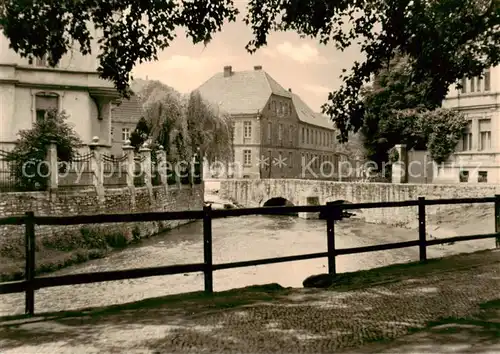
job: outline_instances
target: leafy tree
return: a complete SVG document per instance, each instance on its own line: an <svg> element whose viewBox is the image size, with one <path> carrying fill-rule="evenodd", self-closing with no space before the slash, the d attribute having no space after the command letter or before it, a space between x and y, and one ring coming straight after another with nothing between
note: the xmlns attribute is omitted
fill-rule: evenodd
<svg viewBox="0 0 500 354"><path fill-rule="evenodd" d="M370 87L365 87L362 92L362 99L364 110L364 119L361 131L364 138L364 144L369 158L380 166L388 159L388 151L396 144L403 143L409 148L426 149L426 137L420 135L421 131L416 128L414 123L417 118L415 115L399 114L402 110L411 109L417 111L432 109L433 105L427 101L425 94L428 82L417 85L413 85L411 81L411 68L407 58L398 55L389 62L385 69L381 70L374 78L373 83Z"/></svg>
<svg viewBox="0 0 500 354"><path fill-rule="evenodd" d="M357 131L363 126L364 106L360 93L364 84L384 67L398 52L409 58L412 84L429 83L425 88L426 99L435 107L439 107L450 86L463 77L480 75L485 69L500 63L500 4L498 0L359 0L355 1L293 0L250 0L247 5L248 13L244 20L251 28L254 37L245 47L252 53L266 44L269 33L273 31L293 31L303 36L316 38L323 44L333 42L338 49L343 50L358 42L366 56L362 63L356 62L349 73L343 75L343 87L329 95L323 110L335 123L340 132L339 140L347 140L349 131ZM212 1L206 0L121 1L63 0L52 2L17 0L5 0L0 5L0 23L14 50L23 56L31 58L48 54L49 64L54 65L77 43L84 54L90 53L93 38L91 24L103 35L98 41L100 65L98 70L103 78L112 80L123 95L127 95L130 73L135 64L148 60L155 60L159 51L169 46L178 27L184 28L194 43L208 43L226 21L235 21L238 11L231 0Z"/></svg>
<svg viewBox="0 0 500 354"><path fill-rule="evenodd" d="M146 120L144 117L141 117L136 126L135 130L131 133L130 137L130 141L131 145L135 147L136 151L138 151L142 145L146 142L149 137L150 133L150 129Z"/></svg>
<svg viewBox="0 0 500 354"><path fill-rule="evenodd" d="M225 161L229 161L232 156L233 146L233 140L232 121L229 115L216 109L202 98L198 91L194 91L190 95L187 103L186 112L187 121L193 150L199 149L201 155L211 162L218 160Z"/></svg>
<svg viewBox="0 0 500 354"><path fill-rule="evenodd" d="M433 159L439 163L445 161L454 150L467 124L465 116L457 111L441 109L435 109L435 105L426 94L428 88L431 84L430 80L417 85L411 83L412 68L406 57L398 55L386 67L375 76L372 86L363 90L364 122L361 130L364 137L364 144L370 159L380 166L388 160L388 153L395 144L401 143L406 144L407 148L428 149Z"/></svg>
<svg viewBox="0 0 500 354"><path fill-rule="evenodd" d="M49 110L45 119L35 122L33 128L28 130L21 130L14 150L7 156L7 160L11 161L11 172L15 179L18 188L22 190L43 190L47 188L47 177L50 172L47 165L40 162L46 161L48 151L48 147L51 142L55 143L57 147L57 156L59 162L67 162L71 161L77 152L77 149L82 143L80 139L71 126L66 122L68 115L64 112L58 112L55 110Z"/></svg>
<svg viewBox="0 0 500 354"><path fill-rule="evenodd" d="M190 160L194 153L199 151L201 155L212 161L217 159L226 160L232 155L232 125L229 116L217 111L195 91L186 97L181 95L171 88L156 81L152 81L147 84L141 83L142 88L138 95L143 102L145 120L149 128L150 138L166 149L168 159L172 162L183 160Z"/></svg>

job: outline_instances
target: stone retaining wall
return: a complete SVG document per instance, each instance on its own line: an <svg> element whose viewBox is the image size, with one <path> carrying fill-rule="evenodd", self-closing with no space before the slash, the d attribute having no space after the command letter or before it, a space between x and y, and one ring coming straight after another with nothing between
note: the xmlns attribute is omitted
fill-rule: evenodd
<svg viewBox="0 0 500 354"><path fill-rule="evenodd" d="M99 197L94 188L86 190L59 191L55 193L43 192L9 193L0 193L0 217L21 215L28 211L32 211L39 216L62 216L146 212L198 210L203 208L204 189L203 184L190 186L157 186L152 188L152 195L147 188L135 188L134 195L129 188L113 189L107 189L103 198ZM128 239L135 238L144 238L189 222L185 220L171 221L106 224L97 224L62 226L37 226L35 232L37 241L50 237L79 238L82 234L82 229L96 230L105 229L124 234ZM24 225L19 226L0 226L0 246L14 240L18 241L24 239Z"/></svg>

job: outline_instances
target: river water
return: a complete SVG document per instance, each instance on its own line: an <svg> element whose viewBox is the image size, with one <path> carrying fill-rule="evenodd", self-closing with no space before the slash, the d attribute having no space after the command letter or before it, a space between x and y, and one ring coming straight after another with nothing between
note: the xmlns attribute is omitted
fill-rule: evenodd
<svg viewBox="0 0 500 354"><path fill-rule="evenodd" d="M306 220L290 216L248 216L233 218L213 220L213 264L326 251L326 222L321 220ZM68 310L122 303L171 294L203 290L203 273L164 276L41 289L36 292L35 305L36 312ZM195 222L144 241L139 245L115 252L108 257L73 266L50 274L57 275L85 272L91 272L203 262L202 222ZM317 259L218 271L214 273L214 290L219 291L256 284L278 283L286 287L301 287L304 279L311 275L327 272L327 259ZM336 244L338 248L353 247L418 239L415 231L381 225L365 224L362 220L348 219L336 224ZM337 272L346 272L417 260L418 248L403 249L337 257ZM0 295L0 316L24 313L24 293ZM429 249L428 257L436 257L455 251L441 247ZM477 248L487 248L489 244L483 243ZM473 251L468 244L462 250Z"/></svg>

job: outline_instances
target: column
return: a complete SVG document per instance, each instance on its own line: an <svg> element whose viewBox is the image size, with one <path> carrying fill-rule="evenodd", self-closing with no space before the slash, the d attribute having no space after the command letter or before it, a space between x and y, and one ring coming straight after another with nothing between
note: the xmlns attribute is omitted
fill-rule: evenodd
<svg viewBox="0 0 500 354"><path fill-rule="evenodd" d="M92 140L92 144L89 144L89 148L93 155L91 158L91 166L93 173L93 180L95 188L100 200L104 201L103 171L102 156L100 147L99 142L99 137L95 136Z"/></svg>
<svg viewBox="0 0 500 354"><path fill-rule="evenodd" d="M158 173L159 173L162 185L168 186L167 179L167 163L166 152L164 148L160 146L158 150L156 151L157 161L157 165Z"/></svg>
<svg viewBox="0 0 500 354"><path fill-rule="evenodd" d="M59 173L58 165L57 146L55 141L51 141L48 146L46 159L49 166L49 174L50 172L48 183L48 189L51 193L57 191L58 185L58 171Z"/></svg>
<svg viewBox="0 0 500 354"><path fill-rule="evenodd" d="M128 139L122 147L123 152L126 157L127 155L126 164L126 169L127 173L126 178L127 182L127 186L130 192L131 198L131 202L132 208L135 208L135 191L134 178L135 172L134 147L130 145L132 143Z"/></svg>
<svg viewBox="0 0 500 354"><path fill-rule="evenodd" d="M152 174L151 169L151 150L148 146L146 142L140 149L139 152L142 161L141 166L142 173L144 174L144 181L147 188L151 195L152 195L152 182L151 178Z"/></svg>
<svg viewBox="0 0 500 354"><path fill-rule="evenodd" d="M408 165L408 159L406 145L404 144L397 144L394 148L398 155L398 160L392 164L392 183L407 183L408 179L408 175L407 171Z"/></svg>

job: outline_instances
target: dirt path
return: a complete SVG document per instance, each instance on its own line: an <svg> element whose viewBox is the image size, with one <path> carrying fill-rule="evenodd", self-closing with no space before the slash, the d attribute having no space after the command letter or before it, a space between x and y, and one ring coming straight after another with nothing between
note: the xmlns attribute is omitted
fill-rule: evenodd
<svg viewBox="0 0 500 354"><path fill-rule="evenodd" d="M477 313L479 304L499 298L500 283L500 251L488 251L478 253L456 256L422 265L408 265L392 267L382 273L378 270L364 272L358 289L342 288L324 290L310 289L278 289L279 287L222 293L210 299L197 294L157 299L131 305L64 315L48 315L30 320L13 320L0 322L0 352L5 354L20 353L171 353L266 353L273 352L302 353L327 353L351 350L371 342L395 338L407 334L410 329L423 327L429 322L452 316L460 318Z"/></svg>

